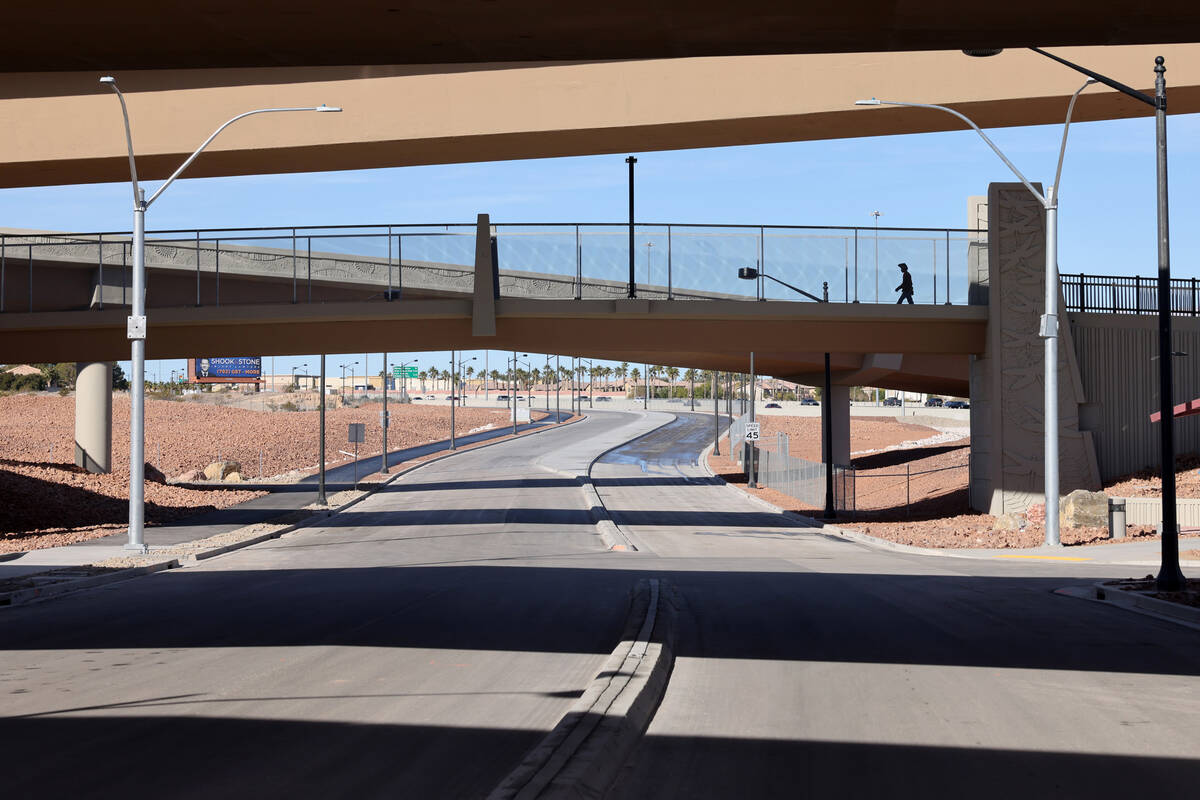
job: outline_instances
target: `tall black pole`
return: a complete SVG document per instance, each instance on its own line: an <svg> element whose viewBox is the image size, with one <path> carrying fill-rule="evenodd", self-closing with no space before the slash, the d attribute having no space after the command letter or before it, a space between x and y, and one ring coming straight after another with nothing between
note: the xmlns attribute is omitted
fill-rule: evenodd
<svg viewBox="0 0 1200 800"><path fill-rule="evenodd" d="M457 395L456 390L457 376L456 351L451 349L450 382L451 391L450 406L450 431L449 450L456 450L456 399Z"/></svg>
<svg viewBox="0 0 1200 800"><path fill-rule="evenodd" d="M714 436L713 455L721 455L719 447L720 429L720 414L718 394L719 378L718 372L715 369L712 374L712 392L714 407Z"/></svg>
<svg viewBox="0 0 1200 800"><path fill-rule="evenodd" d="M824 353L824 386L822 395L824 464L826 476L824 519L833 519L836 515L834 504L834 479L832 421L832 398L830 354Z"/></svg>
<svg viewBox="0 0 1200 800"><path fill-rule="evenodd" d="M629 259L628 298L636 298L635 259L635 247L634 240L635 236L634 225L634 166L637 161L636 157L630 156L625 160L629 167L628 189L629 195Z"/></svg>
<svg viewBox="0 0 1200 800"><path fill-rule="evenodd" d="M326 491L325 447L326 433L326 412L325 389L326 384L325 363L325 355L321 353L320 360L319 415L319 485L317 502L322 505L327 504Z"/></svg>
<svg viewBox="0 0 1200 800"><path fill-rule="evenodd" d="M1158 255L1159 267L1158 284L1161 452L1162 468L1162 525L1161 564L1156 586L1162 591L1177 591L1185 588L1186 582L1179 565L1177 526L1173 396L1173 367L1172 360L1168 210L1165 69L1163 56L1155 58L1155 98L1156 122Z"/></svg>
<svg viewBox="0 0 1200 800"><path fill-rule="evenodd" d="M389 474L387 457L388 453L387 438L388 425L389 421L388 412L388 366L387 361L388 355L385 351L383 354L383 376L382 380L383 402L383 409L381 415L382 443L381 460L381 465L380 470L381 474Z"/></svg>

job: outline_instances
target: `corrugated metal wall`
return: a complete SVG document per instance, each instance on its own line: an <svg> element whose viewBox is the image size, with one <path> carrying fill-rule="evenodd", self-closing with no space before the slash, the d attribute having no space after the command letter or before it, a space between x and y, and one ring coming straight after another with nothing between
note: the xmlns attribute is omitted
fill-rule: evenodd
<svg viewBox="0 0 1200 800"><path fill-rule="evenodd" d="M1160 464L1160 436L1158 423L1150 423L1149 415L1159 409L1157 317L1126 315L1073 313L1069 314L1086 401L1080 410L1080 429L1093 431L1102 481L1144 469L1158 468ZM1174 359L1174 403L1180 403L1200 397L1200 319L1176 316L1172 321L1173 349L1188 354ZM1200 453L1200 415L1175 421L1177 454Z"/></svg>

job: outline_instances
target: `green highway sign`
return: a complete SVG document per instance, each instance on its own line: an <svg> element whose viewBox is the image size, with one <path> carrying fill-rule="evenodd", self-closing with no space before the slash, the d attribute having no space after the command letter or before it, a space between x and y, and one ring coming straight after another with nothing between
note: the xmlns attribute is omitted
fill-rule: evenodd
<svg viewBox="0 0 1200 800"><path fill-rule="evenodd" d="M416 378L418 375L418 368L415 366L395 366L393 369L394 377L399 378Z"/></svg>

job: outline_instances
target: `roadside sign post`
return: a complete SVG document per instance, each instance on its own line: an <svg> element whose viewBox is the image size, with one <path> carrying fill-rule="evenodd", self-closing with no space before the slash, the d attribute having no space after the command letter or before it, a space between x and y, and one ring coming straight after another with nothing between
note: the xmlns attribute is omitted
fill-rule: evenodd
<svg viewBox="0 0 1200 800"><path fill-rule="evenodd" d="M348 442L354 444L354 484L357 485L357 465L359 444L365 441L365 423L350 423L348 427Z"/></svg>
<svg viewBox="0 0 1200 800"><path fill-rule="evenodd" d="M749 421L745 423L745 432L744 437L746 444L746 460L748 484L749 488L757 488L756 484L755 465L755 444L760 440L761 432L761 423L754 421Z"/></svg>

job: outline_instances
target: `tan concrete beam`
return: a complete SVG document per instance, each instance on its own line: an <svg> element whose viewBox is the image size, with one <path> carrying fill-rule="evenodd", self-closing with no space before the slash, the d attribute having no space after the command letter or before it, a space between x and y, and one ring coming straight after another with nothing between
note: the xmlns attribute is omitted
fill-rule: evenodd
<svg viewBox="0 0 1200 800"><path fill-rule="evenodd" d="M141 178L165 178L213 129L237 113L254 108L325 104L345 106L344 114L259 115L228 129L186 173L191 177L352 169L720 146L907 133L961 128L951 116L912 108L854 108L853 100L873 96L955 106L986 127L1062 122L1067 98L1083 81L1076 73L1026 50L1012 50L990 59L971 59L956 51L693 58L667 60L493 65L316 67L280 69L129 71L117 75L128 98ZM97 72L0 73L0 187L117 181L129 178L124 137L117 101L97 84ZM1171 113L1200 112L1200 45L1061 48L1058 53L1141 89L1152 85L1154 55L1167 57ZM1112 91L1093 87L1082 98L1076 112L1079 121L1148 115L1149 109Z"/></svg>

